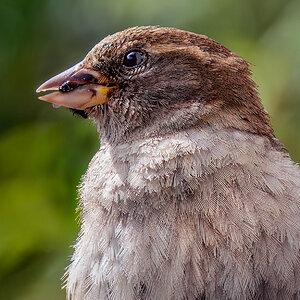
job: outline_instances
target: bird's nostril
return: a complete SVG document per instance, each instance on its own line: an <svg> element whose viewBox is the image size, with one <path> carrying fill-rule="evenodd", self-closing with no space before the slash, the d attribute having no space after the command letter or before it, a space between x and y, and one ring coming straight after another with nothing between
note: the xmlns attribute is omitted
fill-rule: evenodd
<svg viewBox="0 0 300 300"><path fill-rule="evenodd" d="M97 80L93 75L89 74L83 74L85 75L81 78L80 79L87 82L93 83L97 83Z"/></svg>

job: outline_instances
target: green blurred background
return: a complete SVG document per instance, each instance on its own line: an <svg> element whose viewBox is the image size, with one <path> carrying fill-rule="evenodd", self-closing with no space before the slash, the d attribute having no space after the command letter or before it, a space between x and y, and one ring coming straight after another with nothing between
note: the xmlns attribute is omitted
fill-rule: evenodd
<svg viewBox="0 0 300 300"><path fill-rule="evenodd" d="M118 1L110 0L64 0L2 0L0 14L0 179L0 299L65 299L60 280L72 252L71 246L76 237L78 230L78 217L75 211L77 200L76 188L93 154L100 145L94 125L88 121L75 117L66 109L53 109L51 105L38 100L34 90L43 81L81 60L90 48L106 35L136 25L152 25L171 26L207 35L220 42L252 63L253 78L259 85L259 91L268 112L277 136L283 141L295 161L300 161L300 16L300 0L251 0L247 1L233 0L150 0L122 0Z"/></svg>

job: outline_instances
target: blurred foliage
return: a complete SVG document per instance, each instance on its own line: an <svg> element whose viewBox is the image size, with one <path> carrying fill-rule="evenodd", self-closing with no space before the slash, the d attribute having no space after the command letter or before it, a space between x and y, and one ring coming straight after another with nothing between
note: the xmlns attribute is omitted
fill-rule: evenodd
<svg viewBox="0 0 300 300"><path fill-rule="evenodd" d="M283 141L295 161L300 161L300 140L299 136L300 122L300 54L300 0L226 0L174 0L118 0L43 0L2 0L0 15L0 89L1 93L0 128L0 189L1 193L0 222L0 299L65 299L65 294L60 289L60 280L72 251L70 246L76 238L78 225L75 219L76 187L99 143L95 127L88 121L75 117L66 109L55 110L48 104L37 100L34 89L46 79L79 61L95 43L107 35L134 25L152 25L171 26L207 35L220 42L252 63L253 78L259 85L259 92L268 111L277 136Z"/></svg>

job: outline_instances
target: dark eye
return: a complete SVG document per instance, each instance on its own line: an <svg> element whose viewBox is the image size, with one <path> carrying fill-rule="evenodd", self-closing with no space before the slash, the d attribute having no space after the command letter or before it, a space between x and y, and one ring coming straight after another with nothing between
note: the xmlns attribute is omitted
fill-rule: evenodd
<svg viewBox="0 0 300 300"><path fill-rule="evenodd" d="M138 66L144 61L145 55L140 51L139 51L135 50L137 51L132 51L127 53L124 58L123 65L129 68L132 68Z"/></svg>

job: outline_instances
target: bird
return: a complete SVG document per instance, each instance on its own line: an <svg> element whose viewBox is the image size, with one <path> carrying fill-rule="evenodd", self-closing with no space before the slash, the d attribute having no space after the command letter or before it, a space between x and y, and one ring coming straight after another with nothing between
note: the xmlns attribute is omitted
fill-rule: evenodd
<svg viewBox="0 0 300 300"><path fill-rule="evenodd" d="M58 106L68 107L76 114L94 121L102 144L90 163L79 187L81 217L79 234L71 261L65 275L65 284L68 300L157 299L164 300L175 299L300 299L300 168L290 157L282 142L275 138L268 113L264 109L255 84L251 77L250 64L241 57L207 36L168 27L150 26L137 26L107 36L92 48L83 60L70 69L51 78L38 88L37 92L45 92L40 99Z"/></svg>

